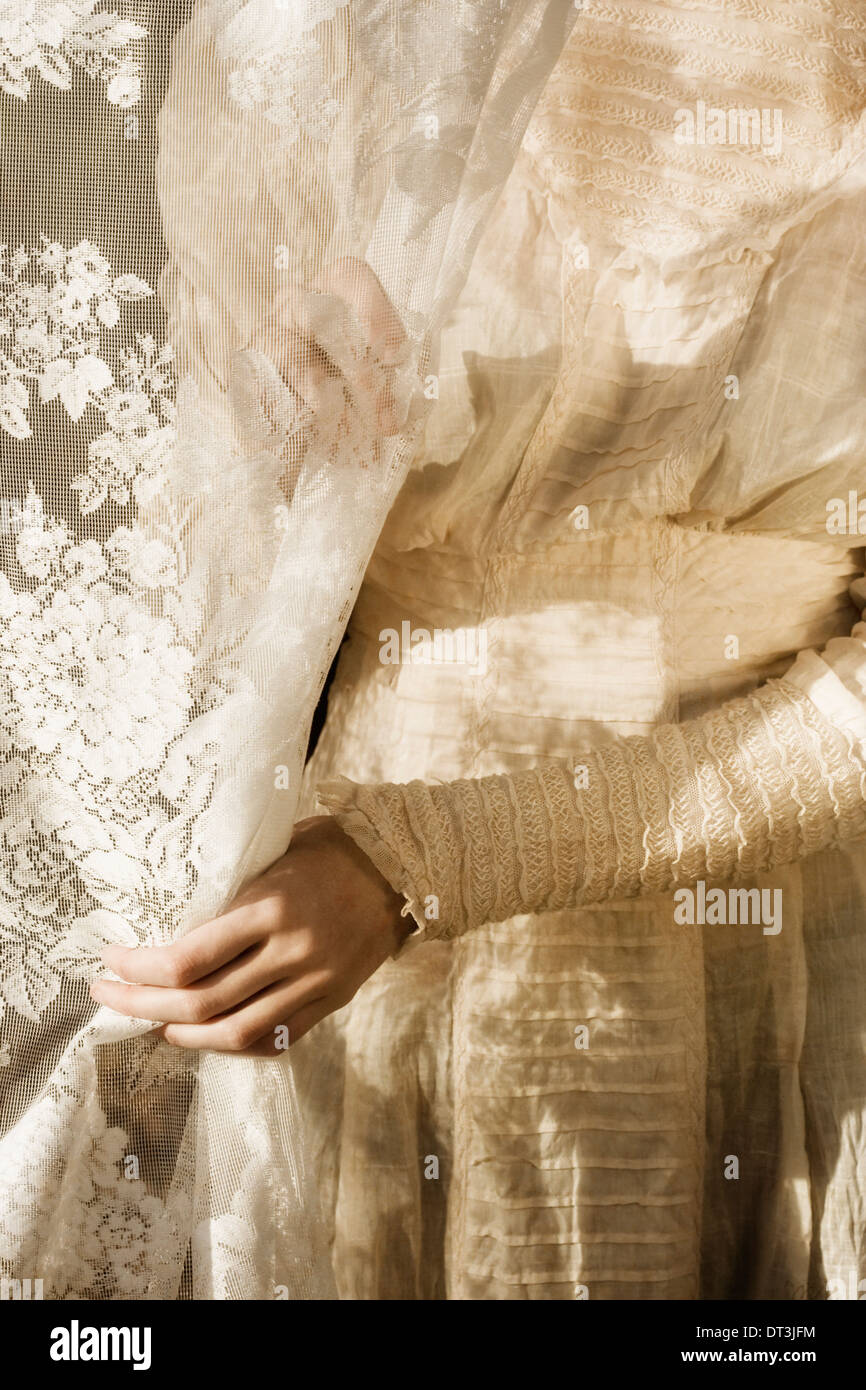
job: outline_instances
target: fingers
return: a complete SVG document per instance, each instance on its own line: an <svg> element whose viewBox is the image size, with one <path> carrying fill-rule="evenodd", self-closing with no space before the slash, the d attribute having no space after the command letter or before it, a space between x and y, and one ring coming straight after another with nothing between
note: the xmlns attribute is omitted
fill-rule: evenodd
<svg viewBox="0 0 866 1390"><path fill-rule="evenodd" d="M247 905L242 905L195 929L176 942L157 947L125 948L113 945L106 948L102 958L108 968L128 982L171 988L183 988L212 973L245 952L263 936L261 918Z"/></svg>
<svg viewBox="0 0 866 1390"><path fill-rule="evenodd" d="M331 998L325 997L314 1001L300 1010L282 1025L278 1025L250 1047L246 1049L246 1055L265 1057L278 1057L283 1055L287 1047L291 1046L338 1007Z"/></svg>
<svg viewBox="0 0 866 1390"><path fill-rule="evenodd" d="M341 374L327 354L311 334L293 325L285 325L277 319L269 319L252 338L251 346L265 354L274 364L305 409L313 416L327 410L342 412L344 402Z"/></svg>
<svg viewBox="0 0 866 1390"><path fill-rule="evenodd" d="M387 436L398 432L400 425L393 393L393 369L405 356L407 338L403 324L377 277L369 265L355 257L346 257L328 266L314 283L314 288L328 294L334 294L351 308L361 328L366 346L366 355L344 369L355 400L369 400L375 403L376 423L380 432Z"/></svg>
<svg viewBox="0 0 866 1390"><path fill-rule="evenodd" d="M260 944L212 974L184 988L173 988L123 983L105 979L96 980L91 987L91 994L99 1002L126 1016L168 1023L200 1023L229 1011L286 976L285 965L270 957L265 945Z"/></svg>
<svg viewBox="0 0 866 1390"><path fill-rule="evenodd" d="M356 257L346 257L325 268L311 286L316 294L335 297L348 309L360 328L363 348L352 347L344 332L337 332L332 311L318 303L311 304L292 286L276 297L267 319L254 334L250 344L267 355L314 420L340 422L347 411L353 419L371 411L370 424L385 436L398 432L400 424L393 392L393 368L405 357L407 338L403 324L372 268Z"/></svg>
<svg viewBox="0 0 866 1390"><path fill-rule="evenodd" d="M185 1048L234 1053L248 1051L267 1038L272 1050L255 1055L279 1055L278 1038L274 1031L299 1011L318 1001L324 1002L327 984L321 976L309 976L290 985L280 981L234 1011L200 1024L167 1024L162 1034L168 1043Z"/></svg>
<svg viewBox="0 0 866 1390"><path fill-rule="evenodd" d="M367 343L379 361L386 365L394 365L402 358L406 335L402 322L374 272L367 263L355 257L346 257L327 266L313 283L313 289L336 295L352 307L361 326Z"/></svg>
<svg viewBox="0 0 866 1390"><path fill-rule="evenodd" d="M168 1023L163 1030L163 1037L175 1047L202 1048L208 1052L245 1052L295 1013L317 999L324 999L329 984L324 976L313 974L289 983L280 980L233 1011L202 1023Z"/></svg>
<svg viewBox="0 0 866 1390"><path fill-rule="evenodd" d="M294 331L282 337L272 331L270 338L258 337L253 344L270 357L307 412L311 421L330 420L335 429L347 413L353 420L362 419L366 410L382 434L396 433L399 423L396 415L392 384L393 371L377 358L374 349L368 344L363 357L345 344L343 357L339 365L314 338Z"/></svg>

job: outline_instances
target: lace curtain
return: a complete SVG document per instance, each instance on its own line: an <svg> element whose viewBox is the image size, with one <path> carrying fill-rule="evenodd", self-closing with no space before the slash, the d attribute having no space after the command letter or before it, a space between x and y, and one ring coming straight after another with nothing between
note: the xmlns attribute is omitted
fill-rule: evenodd
<svg viewBox="0 0 866 1390"><path fill-rule="evenodd" d="M567 0L141 0L4 0L0 5L0 138L4 199L0 260L0 1089L0 1275L41 1281L45 1298L327 1298L332 1280L314 1209L288 1053L279 1063L171 1050L146 1025L95 1006L87 991L105 944L164 943L214 916L288 845L312 712L374 541L407 468L436 388L436 341L540 91L576 16Z"/></svg>

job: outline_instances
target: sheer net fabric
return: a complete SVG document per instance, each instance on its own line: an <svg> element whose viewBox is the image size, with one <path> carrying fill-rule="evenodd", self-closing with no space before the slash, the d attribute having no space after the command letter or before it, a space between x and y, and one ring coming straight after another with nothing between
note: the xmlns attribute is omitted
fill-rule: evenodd
<svg viewBox="0 0 866 1390"><path fill-rule="evenodd" d="M575 17L570 4L372 0L183 0L179 4L13 1L0 5L0 145L5 195L0 270L0 426L3 512L0 539L0 1083L0 1274L43 1281L45 1298L255 1298L328 1296L334 1286L316 1212L290 1064L177 1053L155 1038L151 1028L92 1005L87 991L104 945L167 942L209 918L286 847L293 822L310 717L372 546L417 444L438 337L542 87Z"/></svg>

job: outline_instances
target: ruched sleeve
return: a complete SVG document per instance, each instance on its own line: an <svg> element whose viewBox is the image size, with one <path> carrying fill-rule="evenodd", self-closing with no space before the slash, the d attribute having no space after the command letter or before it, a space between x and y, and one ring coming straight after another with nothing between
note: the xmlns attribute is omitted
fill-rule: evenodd
<svg viewBox="0 0 866 1390"><path fill-rule="evenodd" d="M647 735L626 737L568 760L548 760L520 773L433 784L418 781L362 787L342 778L320 786L318 798L405 899L423 935L454 937L480 925L516 916L661 893L702 880L730 881L793 862L809 854L866 835L866 622L860 621L849 637L833 638L821 652L801 651L787 674L692 720L661 725ZM851 592L861 611L866 603L866 581L858 579Z"/></svg>

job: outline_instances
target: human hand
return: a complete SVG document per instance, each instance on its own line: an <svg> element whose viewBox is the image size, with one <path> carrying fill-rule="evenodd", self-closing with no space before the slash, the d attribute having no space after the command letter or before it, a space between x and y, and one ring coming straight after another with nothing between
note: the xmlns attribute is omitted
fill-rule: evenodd
<svg viewBox="0 0 866 1390"><path fill-rule="evenodd" d="M352 438L362 447L369 447L369 441L398 433L403 424L394 394L395 368L404 360L409 346L403 324L373 270L357 257L345 257L326 266L306 291L290 281L272 297L266 318L255 326L248 344L272 363L291 390L299 410L299 421L315 440L318 451L327 455Z"/></svg>
<svg viewBox="0 0 866 1390"><path fill-rule="evenodd" d="M413 925L400 915L403 900L331 816L317 816L298 823L287 852L236 899L224 914L167 946L134 948L108 947L102 956L106 966L128 983L99 979L91 987L92 997L120 1014L162 1022L162 1036L171 1044L187 1048L275 1057L327 1015L348 1003L360 986L399 946Z"/></svg>

